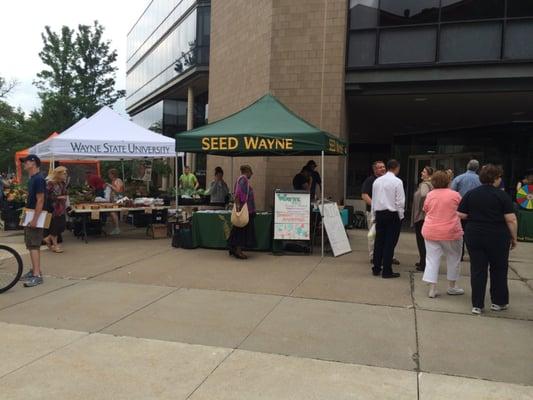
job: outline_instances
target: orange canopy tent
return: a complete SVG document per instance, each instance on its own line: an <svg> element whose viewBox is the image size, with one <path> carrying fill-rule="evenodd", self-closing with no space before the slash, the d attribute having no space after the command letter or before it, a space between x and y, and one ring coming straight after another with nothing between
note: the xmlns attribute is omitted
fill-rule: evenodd
<svg viewBox="0 0 533 400"><path fill-rule="evenodd" d="M95 160L57 160L55 161L65 166L76 166L85 165L90 169L94 171L100 176L100 162ZM21 160L29 154L29 148L22 150L15 153L15 158L16 174L17 182L22 182L22 165ZM50 164L48 160L42 160L42 167L44 171L50 168ZM57 132L53 132L46 140L48 140L59 135Z"/></svg>

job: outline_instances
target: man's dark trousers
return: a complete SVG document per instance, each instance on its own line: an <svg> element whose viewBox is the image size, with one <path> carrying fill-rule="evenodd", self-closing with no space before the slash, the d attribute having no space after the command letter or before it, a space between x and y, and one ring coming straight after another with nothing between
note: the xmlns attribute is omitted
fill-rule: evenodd
<svg viewBox="0 0 533 400"><path fill-rule="evenodd" d="M401 228L401 221L397 212L393 212L388 210L375 211L376 233L374 248L373 263L373 271L376 273L382 270L382 275L386 276L392 274L392 261L395 247L396 247L399 237Z"/></svg>

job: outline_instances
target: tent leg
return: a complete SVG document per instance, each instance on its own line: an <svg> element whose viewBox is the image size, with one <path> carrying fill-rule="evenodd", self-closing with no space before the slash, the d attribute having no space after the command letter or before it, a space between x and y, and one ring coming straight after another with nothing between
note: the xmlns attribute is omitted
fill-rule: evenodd
<svg viewBox="0 0 533 400"><path fill-rule="evenodd" d="M176 216L177 218L178 208L178 165L178 154L176 154L175 159L175 202L176 212Z"/></svg>
<svg viewBox="0 0 533 400"><path fill-rule="evenodd" d="M231 184L234 185L234 180L235 182L234 175L234 158L232 157L230 157L231 163Z"/></svg>
<svg viewBox="0 0 533 400"><path fill-rule="evenodd" d="M321 258L325 257L324 256L324 181L325 183L324 174L324 151L322 151L321 154L321 186L320 184L321 190L321 202L322 210L321 231Z"/></svg>
<svg viewBox="0 0 533 400"><path fill-rule="evenodd" d="M343 185L344 189L343 194L343 205L346 205L347 193L347 155L345 155L344 158L344 180Z"/></svg>

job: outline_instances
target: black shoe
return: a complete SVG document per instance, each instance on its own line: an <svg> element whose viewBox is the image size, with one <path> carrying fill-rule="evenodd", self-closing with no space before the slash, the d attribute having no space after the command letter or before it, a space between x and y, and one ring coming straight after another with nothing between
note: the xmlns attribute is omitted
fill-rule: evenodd
<svg viewBox="0 0 533 400"><path fill-rule="evenodd" d="M400 265L400 261L398 259L394 258L392 260L392 264L395 265Z"/></svg>
<svg viewBox="0 0 533 400"><path fill-rule="evenodd" d="M400 273L393 273L389 275L382 275L382 278L387 279L393 278L397 278L400 277Z"/></svg>
<svg viewBox="0 0 533 400"><path fill-rule="evenodd" d="M416 268L417 271L424 272L425 270L425 266L417 265Z"/></svg>
<svg viewBox="0 0 533 400"><path fill-rule="evenodd" d="M378 269L372 268L372 273L374 276L378 276L381 275L381 269Z"/></svg>
<svg viewBox="0 0 533 400"><path fill-rule="evenodd" d="M417 267L421 266L421 264L422 263L418 262L416 263L415 264L416 268Z"/></svg>

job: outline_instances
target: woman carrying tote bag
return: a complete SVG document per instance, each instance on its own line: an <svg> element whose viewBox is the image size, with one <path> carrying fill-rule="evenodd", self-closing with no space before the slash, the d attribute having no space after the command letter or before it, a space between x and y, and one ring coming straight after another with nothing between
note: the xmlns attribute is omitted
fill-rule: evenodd
<svg viewBox="0 0 533 400"><path fill-rule="evenodd" d="M256 247L255 227L254 223L255 213L255 204L253 190L250 185L249 181L252 176L252 168L248 165L241 165L240 170L242 175L237 180L235 184L235 191L234 195L235 199L234 210L233 208L231 219L233 226L228 240L229 254L239 259L247 259L247 257L242 251L243 248L252 248Z"/></svg>

